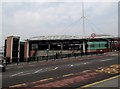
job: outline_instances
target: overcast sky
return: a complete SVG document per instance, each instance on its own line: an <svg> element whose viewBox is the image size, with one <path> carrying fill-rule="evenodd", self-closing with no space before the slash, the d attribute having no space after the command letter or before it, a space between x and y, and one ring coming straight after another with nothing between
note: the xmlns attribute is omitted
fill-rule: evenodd
<svg viewBox="0 0 120 89"><path fill-rule="evenodd" d="M82 18L81 20L82 14L82 3L80 2L22 2L17 2L11 1L13 2L2 2L2 6L0 8L2 8L2 12L0 13L2 16L2 40L6 39L4 38L11 35L20 36L22 41L23 40L34 36L49 35L72 35L83 36L82 23ZM86 36L90 36L93 32L97 34L107 34L115 36L119 35L118 34L118 3L116 2L86 2L84 3L85 19L85 34Z"/></svg>

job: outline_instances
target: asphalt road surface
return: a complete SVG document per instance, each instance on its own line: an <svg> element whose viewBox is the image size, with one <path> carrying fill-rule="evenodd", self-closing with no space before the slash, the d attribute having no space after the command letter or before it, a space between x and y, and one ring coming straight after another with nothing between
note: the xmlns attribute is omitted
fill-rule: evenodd
<svg viewBox="0 0 120 89"><path fill-rule="evenodd" d="M95 70L102 67L106 67L114 64L118 64L118 55L104 55L100 56L96 56L82 57L66 59L57 60L40 62L36 63L31 63L29 64L25 63L18 65L8 65L5 72L2 73L2 87L75 87L75 88L83 86L88 83L89 83L100 80L102 79L111 77L116 75L118 74L114 74L100 73L96 72ZM80 80L77 80L78 79Z"/></svg>
<svg viewBox="0 0 120 89"><path fill-rule="evenodd" d="M0 88L2 88L2 73L0 73Z"/></svg>

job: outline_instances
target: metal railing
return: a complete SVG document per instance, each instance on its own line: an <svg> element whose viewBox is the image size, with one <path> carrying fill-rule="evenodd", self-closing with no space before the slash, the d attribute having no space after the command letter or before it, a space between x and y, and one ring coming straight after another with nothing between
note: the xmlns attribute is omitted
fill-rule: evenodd
<svg viewBox="0 0 120 89"><path fill-rule="evenodd" d="M73 58L80 57L90 55L98 55L103 53L98 53L92 52L94 53L84 53L86 54L82 53L75 53L61 54L52 55L44 56L37 56L29 57L27 60L27 62L34 61L41 61L46 60L46 61L50 60L54 60L66 58L75 57Z"/></svg>
<svg viewBox="0 0 120 89"><path fill-rule="evenodd" d="M64 54L60 53L56 53L55 55L41 56L35 56L24 59L25 61L23 62L28 62L29 64L29 62L38 61L36 62L42 61L55 60L59 60L64 58L68 58L75 57L73 58L80 57L91 55L101 55L104 53L91 52L89 53L84 53L86 54L82 53L68 53ZM6 58L6 66L8 64L10 64L7 60L10 60L10 58ZM16 61L17 65L20 63L23 63L19 61ZM19 60L19 59L18 58L18 60Z"/></svg>

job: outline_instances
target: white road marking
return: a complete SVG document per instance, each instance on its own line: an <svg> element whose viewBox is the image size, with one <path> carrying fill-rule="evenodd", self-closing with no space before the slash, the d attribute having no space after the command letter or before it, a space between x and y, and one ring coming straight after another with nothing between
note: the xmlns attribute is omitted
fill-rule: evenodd
<svg viewBox="0 0 120 89"><path fill-rule="evenodd" d="M33 73L37 73L43 70L44 69L41 69L36 71Z"/></svg>
<svg viewBox="0 0 120 89"><path fill-rule="evenodd" d="M85 62L82 64L89 64L91 62Z"/></svg>
<svg viewBox="0 0 120 89"><path fill-rule="evenodd" d="M58 69L58 67L54 67L56 68L47 68L38 70L33 73L36 73L43 72L50 71Z"/></svg>
<svg viewBox="0 0 120 89"><path fill-rule="evenodd" d="M59 68L57 67L54 68L55 70Z"/></svg>
<svg viewBox="0 0 120 89"><path fill-rule="evenodd" d="M103 60L100 61L107 61L112 60L114 59L107 59Z"/></svg>
<svg viewBox="0 0 120 89"><path fill-rule="evenodd" d="M25 72L21 72L14 74L9 77L12 77L16 76L23 73Z"/></svg>
<svg viewBox="0 0 120 89"><path fill-rule="evenodd" d="M112 56L115 56L119 54L117 54L112 54Z"/></svg>
<svg viewBox="0 0 120 89"><path fill-rule="evenodd" d="M84 63L82 64L86 64L88 63Z"/></svg>
<svg viewBox="0 0 120 89"><path fill-rule="evenodd" d="M97 69L102 69L104 67L100 67Z"/></svg>
<svg viewBox="0 0 120 89"><path fill-rule="evenodd" d="M72 63L72 65L68 65L68 66L73 67L73 66L77 66L89 64L92 62L81 62L83 63L78 63L73 65Z"/></svg>
<svg viewBox="0 0 120 89"><path fill-rule="evenodd" d="M22 76L32 74L30 73L24 73L26 74L21 74L17 76Z"/></svg>

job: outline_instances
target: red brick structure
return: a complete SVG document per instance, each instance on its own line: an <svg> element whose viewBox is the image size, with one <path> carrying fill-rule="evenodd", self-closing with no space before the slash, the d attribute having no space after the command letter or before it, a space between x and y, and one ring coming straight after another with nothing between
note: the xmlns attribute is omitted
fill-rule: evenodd
<svg viewBox="0 0 120 89"><path fill-rule="evenodd" d="M24 59L26 62L28 57L29 59L29 41L26 41L24 44Z"/></svg>
<svg viewBox="0 0 120 89"><path fill-rule="evenodd" d="M19 42L19 38L21 37L15 36L8 36L5 41L5 54L4 54L8 62L10 62L10 63L18 61L19 55L19 47L20 49Z"/></svg>
<svg viewBox="0 0 120 89"><path fill-rule="evenodd" d="M12 47L12 42L13 44L12 40L13 42L13 37L11 36L9 37L7 37L6 44L7 44L6 47L6 57L9 58L10 58L10 62L12 62L12 59L11 61L12 57L12 49L11 51Z"/></svg>

